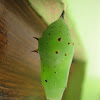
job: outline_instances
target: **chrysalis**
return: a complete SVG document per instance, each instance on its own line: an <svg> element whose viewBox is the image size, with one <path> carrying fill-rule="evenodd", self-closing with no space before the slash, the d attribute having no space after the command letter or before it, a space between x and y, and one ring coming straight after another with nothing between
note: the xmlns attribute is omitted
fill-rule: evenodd
<svg viewBox="0 0 100 100"><path fill-rule="evenodd" d="M41 76L42 84L44 88L47 99L48 100L61 100L63 93L67 85L67 83L70 67L72 61L73 55L73 44L71 38L70 32L67 25L65 24L64 19L64 11L63 11L59 19L48 26L44 33L43 34L41 38L34 38L40 41L39 42L38 50L35 50L35 52L39 52L41 63Z"/></svg>

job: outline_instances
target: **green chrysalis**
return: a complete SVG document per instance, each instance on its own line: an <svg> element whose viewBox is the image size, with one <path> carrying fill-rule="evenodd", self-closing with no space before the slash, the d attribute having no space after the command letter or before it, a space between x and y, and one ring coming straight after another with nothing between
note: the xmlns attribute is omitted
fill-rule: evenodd
<svg viewBox="0 0 100 100"><path fill-rule="evenodd" d="M35 50L35 52L39 52L41 63L41 76L42 84L44 87L45 92L46 94L47 100L61 100L63 93L67 85L67 83L70 67L72 61L73 55L73 44L71 38L70 32L67 25L65 24L64 19L64 12L63 10L62 14L58 20L49 25L43 34L41 38L35 38L40 41L39 42L38 50Z"/></svg>

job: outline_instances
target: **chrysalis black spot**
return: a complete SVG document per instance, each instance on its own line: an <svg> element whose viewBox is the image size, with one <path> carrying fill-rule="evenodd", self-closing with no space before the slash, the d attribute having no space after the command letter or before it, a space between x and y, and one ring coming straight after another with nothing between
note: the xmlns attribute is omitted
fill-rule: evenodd
<svg viewBox="0 0 100 100"><path fill-rule="evenodd" d="M68 45L70 44L69 42Z"/></svg>
<svg viewBox="0 0 100 100"><path fill-rule="evenodd" d="M58 41L61 41L61 38L58 38Z"/></svg>
<svg viewBox="0 0 100 100"><path fill-rule="evenodd" d="M44 81L47 82L47 80Z"/></svg>
<svg viewBox="0 0 100 100"><path fill-rule="evenodd" d="M56 55L57 54L60 52L56 51Z"/></svg>

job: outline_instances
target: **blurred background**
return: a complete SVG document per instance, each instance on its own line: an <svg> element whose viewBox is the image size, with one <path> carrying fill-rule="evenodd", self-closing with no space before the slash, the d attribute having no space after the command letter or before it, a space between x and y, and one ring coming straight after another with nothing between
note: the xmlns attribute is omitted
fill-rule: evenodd
<svg viewBox="0 0 100 100"><path fill-rule="evenodd" d="M100 0L73 0L75 1L69 0L8 0L10 1L4 0L0 0L0 100L46 100L45 93L43 87L41 83L41 68L39 54L30 52L38 48L38 42L32 37L41 37L43 33L49 24L58 19L63 9L63 6L62 1L66 3L66 8L65 21L69 28L71 33L73 42L75 43L74 48L74 54L73 61L71 67L69 76L68 85L64 93L62 100L100 100L100 34Z"/></svg>

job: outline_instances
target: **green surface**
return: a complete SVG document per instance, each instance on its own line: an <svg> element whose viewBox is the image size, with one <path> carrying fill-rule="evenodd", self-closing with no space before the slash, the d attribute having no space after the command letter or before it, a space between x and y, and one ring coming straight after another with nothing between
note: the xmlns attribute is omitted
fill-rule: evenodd
<svg viewBox="0 0 100 100"><path fill-rule="evenodd" d="M70 32L66 24L65 23L63 18L59 18L58 20L48 26L47 30L44 32L41 38L39 38L39 46L38 50L40 55L41 63L41 75L42 83L44 87L46 95L49 100L61 100L63 93L66 87L69 73L69 71L73 56L73 41L72 43ZM61 41L59 41L59 39L60 37Z"/></svg>

